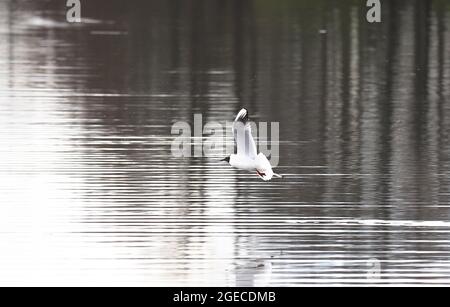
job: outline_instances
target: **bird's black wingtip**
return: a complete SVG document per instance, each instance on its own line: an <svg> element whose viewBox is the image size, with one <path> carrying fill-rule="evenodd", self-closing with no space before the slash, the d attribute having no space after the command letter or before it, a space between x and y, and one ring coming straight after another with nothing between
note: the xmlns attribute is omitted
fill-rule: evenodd
<svg viewBox="0 0 450 307"><path fill-rule="evenodd" d="M235 119L235 121L240 121L245 123L247 122L249 118L248 117L248 110L246 108L242 108L237 115Z"/></svg>

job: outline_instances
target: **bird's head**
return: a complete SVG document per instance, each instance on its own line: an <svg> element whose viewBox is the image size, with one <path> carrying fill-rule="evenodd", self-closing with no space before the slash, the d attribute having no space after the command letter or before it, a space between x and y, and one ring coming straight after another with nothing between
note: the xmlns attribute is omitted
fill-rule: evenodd
<svg viewBox="0 0 450 307"><path fill-rule="evenodd" d="M230 156L228 156L223 159L219 161L226 161L228 164L230 161Z"/></svg>

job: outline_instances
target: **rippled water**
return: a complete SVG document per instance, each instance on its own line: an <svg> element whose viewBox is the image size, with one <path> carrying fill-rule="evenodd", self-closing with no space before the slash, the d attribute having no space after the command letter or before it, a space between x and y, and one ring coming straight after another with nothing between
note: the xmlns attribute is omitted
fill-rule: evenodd
<svg viewBox="0 0 450 307"><path fill-rule="evenodd" d="M308 284L450 284L450 55L450 5L444 1L383 1L381 24L368 24L364 19L366 7L353 1L284 1L277 4L258 1L132 1L82 1L83 24L66 23L64 1L0 1L0 261L0 285L71 285L286 286ZM203 113L203 121L229 121L243 105L255 121L280 122L279 171L285 178L263 183L255 174L238 171L216 161L224 156L180 158L171 155L171 125L178 121L193 122L193 113Z"/></svg>

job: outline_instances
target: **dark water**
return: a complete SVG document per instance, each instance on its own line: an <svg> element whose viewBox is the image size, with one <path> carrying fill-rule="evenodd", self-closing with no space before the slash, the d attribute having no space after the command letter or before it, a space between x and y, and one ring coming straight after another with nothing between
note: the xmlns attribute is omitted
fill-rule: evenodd
<svg viewBox="0 0 450 307"><path fill-rule="evenodd" d="M102 1L82 1L83 24L66 23L64 1L11 1L0 1L0 284L79 285L264 285L277 286L311 284L450 284L450 3L446 1L382 1L382 24L367 24L365 1ZM193 122L193 113L202 113L204 122L230 120L243 105L248 108L254 121L280 122L279 171L285 178L264 183L253 174L234 170L213 158L176 158L171 155L171 125L177 121Z"/></svg>

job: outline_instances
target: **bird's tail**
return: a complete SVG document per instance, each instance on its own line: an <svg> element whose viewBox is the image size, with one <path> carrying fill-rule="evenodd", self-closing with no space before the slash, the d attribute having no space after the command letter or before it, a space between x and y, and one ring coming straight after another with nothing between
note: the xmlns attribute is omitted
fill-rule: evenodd
<svg viewBox="0 0 450 307"><path fill-rule="evenodd" d="M283 176L279 174L275 173L273 173L274 176L278 178L282 178Z"/></svg>

